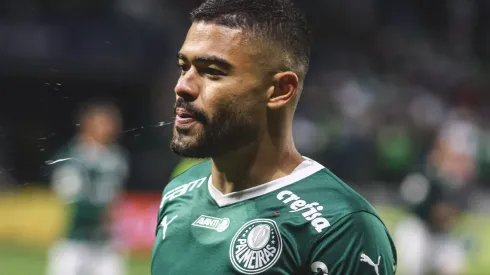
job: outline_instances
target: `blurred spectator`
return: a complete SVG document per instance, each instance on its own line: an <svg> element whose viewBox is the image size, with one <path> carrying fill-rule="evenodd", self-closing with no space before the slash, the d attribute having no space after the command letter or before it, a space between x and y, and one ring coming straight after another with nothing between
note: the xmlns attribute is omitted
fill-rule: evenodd
<svg viewBox="0 0 490 275"><path fill-rule="evenodd" d="M121 196L124 181L127 175L127 161L124 151L115 143L121 128L121 119L118 108L110 103L95 101L83 106L79 119L80 127L77 135L57 156L51 164L55 166L52 178L52 185L58 196L64 200L70 210L67 231L64 239L54 245L50 251L49 258L48 275L74 275L78 274L119 275L125 274L125 261L111 228L112 218L110 214L111 206L115 204Z"/></svg>
<svg viewBox="0 0 490 275"><path fill-rule="evenodd" d="M467 210L469 194L477 174L477 154L479 129L467 112L463 110L456 110L443 125L433 146L427 157L427 165L418 171L406 177L401 186L401 194L413 215L400 223L395 230L395 240L400 259L399 269L403 274L420 275L428 274L451 275L464 274L466 260L464 242L456 238L451 234L456 224L461 222L460 214Z"/></svg>

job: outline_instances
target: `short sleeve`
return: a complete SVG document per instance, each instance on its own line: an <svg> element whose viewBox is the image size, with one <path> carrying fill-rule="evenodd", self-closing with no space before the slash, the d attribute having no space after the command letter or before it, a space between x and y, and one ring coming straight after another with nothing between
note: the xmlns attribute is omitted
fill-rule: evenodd
<svg viewBox="0 0 490 275"><path fill-rule="evenodd" d="M84 181L82 173L78 167L73 165L64 165L55 169L52 176L52 186L57 196L64 200L68 202L74 201L81 190Z"/></svg>
<svg viewBox="0 0 490 275"><path fill-rule="evenodd" d="M331 275L394 275L396 271L396 251L393 242L384 225L377 216L367 212L357 212L348 215L336 222L322 237L313 248L310 259L309 264L311 274L320 275L326 274Z"/></svg>

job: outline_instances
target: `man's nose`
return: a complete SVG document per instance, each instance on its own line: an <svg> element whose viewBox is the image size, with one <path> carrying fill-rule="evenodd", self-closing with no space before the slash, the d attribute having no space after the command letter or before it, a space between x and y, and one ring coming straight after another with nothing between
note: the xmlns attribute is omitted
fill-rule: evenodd
<svg viewBox="0 0 490 275"><path fill-rule="evenodd" d="M183 76L180 77L178 82L175 88L175 92L178 97L182 97L184 99L188 101L194 101L199 95L199 77L197 73L194 68L191 68L190 70L186 72Z"/></svg>

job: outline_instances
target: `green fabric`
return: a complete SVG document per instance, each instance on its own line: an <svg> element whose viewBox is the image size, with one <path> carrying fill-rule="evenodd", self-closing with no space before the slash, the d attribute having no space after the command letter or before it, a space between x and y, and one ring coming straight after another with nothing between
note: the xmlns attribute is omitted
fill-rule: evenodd
<svg viewBox="0 0 490 275"><path fill-rule="evenodd" d="M414 157L414 154L412 141L408 133L402 132L403 133L382 134L378 139L378 151L382 161L381 166L394 171L398 171L406 169L412 165Z"/></svg>
<svg viewBox="0 0 490 275"><path fill-rule="evenodd" d="M106 241L110 236L109 225L108 221L109 215L109 208L112 201L119 193L127 173L127 167L126 158L122 150L117 147L107 148L95 157L91 158L87 157L82 146L74 142L68 146L57 155L59 160L66 159L54 165L52 184L56 187L59 194L67 203L69 214L66 236L69 239L88 241Z"/></svg>
<svg viewBox="0 0 490 275"><path fill-rule="evenodd" d="M164 190L158 218L158 223L152 256L151 275L176 274L295 274L390 275L395 273L396 257L395 248L387 230L374 209L366 200L326 169L314 162L294 172L289 176L252 189L226 195L216 195L217 190L208 185L212 162L208 161L191 168L171 181Z"/></svg>
<svg viewBox="0 0 490 275"><path fill-rule="evenodd" d="M207 160L199 159L195 159L185 158L181 160L174 169L171 176L172 179L181 174L193 166L201 163Z"/></svg>

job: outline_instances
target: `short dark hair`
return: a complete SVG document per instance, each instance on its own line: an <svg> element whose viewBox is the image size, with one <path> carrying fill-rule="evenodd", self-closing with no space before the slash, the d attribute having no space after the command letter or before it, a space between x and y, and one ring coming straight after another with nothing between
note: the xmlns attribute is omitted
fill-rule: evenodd
<svg viewBox="0 0 490 275"><path fill-rule="evenodd" d="M311 42L311 34L305 16L298 7L296 7L292 0L208 0L203 3L191 13L191 18L192 22L208 22L232 28L249 30L255 36L260 39L275 46L281 47L282 53L284 60L284 69L291 70L297 73L302 82L308 70L311 52L310 46Z"/></svg>

